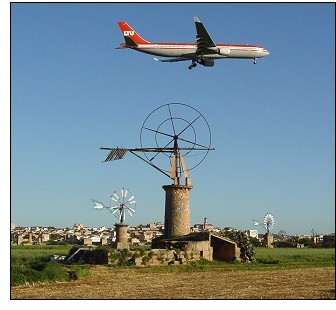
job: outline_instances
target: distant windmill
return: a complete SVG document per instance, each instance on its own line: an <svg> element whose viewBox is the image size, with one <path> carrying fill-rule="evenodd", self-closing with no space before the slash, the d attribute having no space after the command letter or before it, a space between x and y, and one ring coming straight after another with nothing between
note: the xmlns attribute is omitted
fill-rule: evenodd
<svg viewBox="0 0 336 310"><path fill-rule="evenodd" d="M136 202L135 197L130 193L129 189L122 188L118 194L115 190L110 198L110 206L108 207L99 201L93 200L94 206L92 206L96 209L106 209L112 213L115 217L119 219L119 223L115 224L116 234L116 243L117 249L128 249L127 234L127 229L128 225L124 223L127 214L133 216L135 212Z"/></svg>
<svg viewBox="0 0 336 310"><path fill-rule="evenodd" d="M275 221L274 220L274 216L270 213L268 213L264 216L263 223L260 223L260 222L253 219L254 225L257 226L259 225L265 229L266 231L265 237L267 241L267 247L271 248L272 246L273 248L272 242L273 244L273 237L270 231L274 226Z"/></svg>
<svg viewBox="0 0 336 310"><path fill-rule="evenodd" d="M274 217L271 213L267 213L264 218L263 223L261 223L253 219L254 225L256 226L260 225L262 227L269 233L270 231L274 226L275 220L274 222Z"/></svg>
<svg viewBox="0 0 336 310"><path fill-rule="evenodd" d="M95 210L96 209L106 209L112 213L115 217L119 219L120 223L124 223L124 222L126 218L126 214L133 216L135 212L136 203L135 196L134 196L130 193L129 189L121 188L120 193L115 191L114 191L110 198L111 199L109 208L99 201L93 200Z"/></svg>

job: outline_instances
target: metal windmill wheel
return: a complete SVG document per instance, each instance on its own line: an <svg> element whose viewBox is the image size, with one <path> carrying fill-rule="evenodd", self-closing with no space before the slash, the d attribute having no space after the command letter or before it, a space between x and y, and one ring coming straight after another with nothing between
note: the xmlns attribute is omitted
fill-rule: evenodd
<svg viewBox="0 0 336 310"><path fill-rule="evenodd" d="M255 220L253 220L255 226L261 225L260 226L262 227L269 233L272 228L274 227L274 222L275 224L274 216L270 213L268 213L264 216L263 223L261 223Z"/></svg>
<svg viewBox="0 0 336 310"><path fill-rule="evenodd" d="M115 217L119 219L120 223L124 223L127 214L128 215L133 216L135 212L136 208L136 203L135 196L130 193L129 189L122 188L119 192L114 191L110 198L110 206L108 207L99 201L93 200L95 209L102 209L104 208L111 212Z"/></svg>
<svg viewBox="0 0 336 310"><path fill-rule="evenodd" d="M164 174L178 183L181 176L189 179L189 171L198 166L204 160L211 148L211 133L209 125L203 115L196 109L188 105L181 103L170 103L161 106L152 111L145 120L141 128L140 135L141 148L106 148L102 147L101 149L110 151L104 162L123 159L127 152L130 152ZM143 156L139 155L139 152L143 153ZM188 167L186 162L188 160Z"/></svg>
<svg viewBox="0 0 336 310"><path fill-rule="evenodd" d="M268 233L273 227L274 227L275 220L274 222L274 217L271 213L267 213L264 218L264 226Z"/></svg>
<svg viewBox="0 0 336 310"><path fill-rule="evenodd" d="M168 173L173 178L182 174L188 174L188 172L198 166L205 158L210 150L211 142L211 133L209 125L203 115L196 109L188 105L180 103L170 103L161 106L150 113L145 120L142 126L140 134L140 139L141 147L145 149L154 145L156 149L152 154L145 152L144 154L148 161L157 166L162 170ZM167 162L166 157L168 156L170 160ZM185 160L188 159L188 168Z"/></svg>

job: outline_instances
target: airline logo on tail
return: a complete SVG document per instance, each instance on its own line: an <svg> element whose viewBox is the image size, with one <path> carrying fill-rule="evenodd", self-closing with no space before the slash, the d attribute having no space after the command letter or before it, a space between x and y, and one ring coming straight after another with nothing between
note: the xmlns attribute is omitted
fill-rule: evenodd
<svg viewBox="0 0 336 310"><path fill-rule="evenodd" d="M134 31L126 30L124 32L123 30L123 35L126 36L133 36L134 35Z"/></svg>

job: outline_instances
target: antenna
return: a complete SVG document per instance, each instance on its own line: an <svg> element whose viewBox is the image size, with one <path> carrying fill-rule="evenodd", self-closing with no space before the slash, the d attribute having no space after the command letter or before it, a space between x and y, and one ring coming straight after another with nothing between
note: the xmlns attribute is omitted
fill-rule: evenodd
<svg viewBox="0 0 336 310"><path fill-rule="evenodd" d="M105 162L123 159L128 152L129 152L141 159L154 168L173 180L175 185L180 185L182 176L184 177L187 185L191 185L190 171L199 165L205 158L210 150L215 150L211 147L211 133L209 125L203 115L196 109L188 105L181 103L170 103L158 107L149 114L142 125L140 133L140 148L118 148L101 147L100 149L110 151L104 161ZM185 158L188 158L189 165L188 167Z"/></svg>

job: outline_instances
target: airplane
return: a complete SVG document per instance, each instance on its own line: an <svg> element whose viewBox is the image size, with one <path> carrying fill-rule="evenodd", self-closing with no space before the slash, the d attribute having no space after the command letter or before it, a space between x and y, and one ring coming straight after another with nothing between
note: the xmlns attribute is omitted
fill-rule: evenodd
<svg viewBox="0 0 336 310"><path fill-rule="evenodd" d="M191 61L191 65L187 68L191 69L200 64L206 67L214 67L214 60L226 58L247 59L253 59L254 64L256 64L257 59L269 55L268 50L260 46L245 44L215 44L201 21L196 17L194 17L197 35L196 36L196 43L158 43L150 42L144 39L126 22L122 21L118 22L119 27L124 37L125 42L121 43L119 49L128 48L137 51L156 56L167 57L174 57L169 59L162 59L154 58L154 60L161 62L168 62Z"/></svg>

